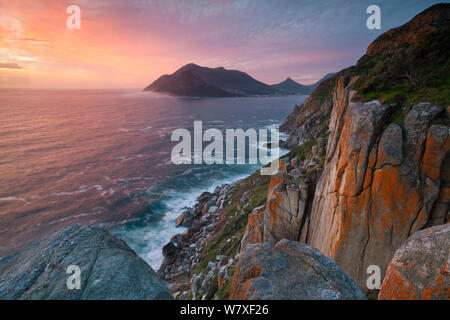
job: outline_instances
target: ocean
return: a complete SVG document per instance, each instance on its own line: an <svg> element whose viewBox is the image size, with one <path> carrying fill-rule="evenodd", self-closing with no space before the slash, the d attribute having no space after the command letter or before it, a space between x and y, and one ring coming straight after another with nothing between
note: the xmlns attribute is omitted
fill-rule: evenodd
<svg viewBox="0 0 450 320"><path fill-rule="evenodd" d="M255 171L261 165L174 165L170 158L172 147L178 142L170 142L171 132L179 127L192 131L195 120L203 120L203 131L209 128L226 129L271 128L280 125L296 104L300 104L305 98L300 96L232 98L176 98L129 90L20 90L0 89L0 258L5 256L38 239L64 226L76 224L93 224L105 227L121 238L157 271L162 261L162 248L174 234L182 232L184 228L175 228L174 221L183 209L194 204L197 196L205 190L213 191L216 186L243 178Z"/></svg>

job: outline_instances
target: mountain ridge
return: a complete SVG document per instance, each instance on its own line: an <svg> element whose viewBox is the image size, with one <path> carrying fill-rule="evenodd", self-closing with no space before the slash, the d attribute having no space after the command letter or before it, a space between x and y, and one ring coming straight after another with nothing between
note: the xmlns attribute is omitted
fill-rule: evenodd
<svg viewBox="0 0 450 320"><path fill-rule="evenodd" d="M309 95L312 91L313 90L309 87L311 86L303 85L293 80L289 77L287 79L279 83L272 85L272 87L278 90L287 94L291 94L296 95L296 94L305 95Z"/></svg>
<svg viewBox="0 0 450 320"><path fill-rule="evenodd" d="M212 68L202 67L193 63L189 63L176 71L172 74L162 76L144 89L144 91L149 91L167 93L177 96L198 97L231 97L276 95L280 93L279 91L266 84L255 79L246 73L238 70L228 70L222 67Z"/></svg>
<svg viewBox="0 0 450 320"><path fill-rule="evenodd" d="M164 93L176 96L197 97L235 97L258 96L306 95L308 95L323 81L329 77L328 75L311 85L303 85L293 80L289 77L284 81L273 85L269 85L263 82L259 81L242 71L238 70L229 70L222 67L211 68L203 67L193 63L190 63L183 66L171 74L164 74L144 89L143 91L148 91Z"/></svg>

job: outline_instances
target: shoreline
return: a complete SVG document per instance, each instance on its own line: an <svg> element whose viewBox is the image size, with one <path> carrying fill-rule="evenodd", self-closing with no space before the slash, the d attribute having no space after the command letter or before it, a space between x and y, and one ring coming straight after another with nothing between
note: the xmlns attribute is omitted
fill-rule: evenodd
<svg viewBox="0 0 450 320"><path fill-rule="evenodd" d="M267 191L271 176L261 176L258 169L247 175L228 183L216 185L205 190L198 195L193 205L180 212L175 221L176 225L181 228L179 233L174 234L161 250L164 258L160 266L155 269L174 295L182 298L195 293L203 282L203 291L208 291L209 284L217 282L210 278L217 274L218 268L223 281L218 282L226 282L231 280L229 272L233 269L238 260L239 255L235 249L239 247L242 237L247 225L247 218L249 214L264 210L267 197ZM214 255L218 245L214 243L219 237L221 245L228 246L230 254L226 256L222 254ZM279 158L290 152L289 149L280 148ZM221 247L220 252L225 251ZM192 284L193 290L189 289ZM215 264L208 261L213 260Z"/></svg>

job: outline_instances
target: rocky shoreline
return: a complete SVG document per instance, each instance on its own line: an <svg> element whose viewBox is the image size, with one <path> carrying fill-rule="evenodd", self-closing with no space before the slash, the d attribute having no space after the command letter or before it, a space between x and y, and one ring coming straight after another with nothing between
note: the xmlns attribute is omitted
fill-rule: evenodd
<svg viewBox="0 0 450 320"><path fill-rule="evenodd" d="M249 244L257 242L251 222L266 209L267 196L270 189L269 182L273 177L261 176L258 170L248 177L229 184L217 186L213 192L204 192L198 197L195 205L181 213L176 220L176 227L182 226L187 228L184 232L174 235L169 243L165 245L162 251L164 259L158 273L177 299L216 299L228 297L232 278L241 253ZM313 190L322 170L326 139L319 137L316 144L299 152L291 152L282 157L280 161L280 170L285 171L293 182L302 181L306 184L311 184L309 190ZM232 232L224 238L225 244L233 243L234 251L218 250L217 256L211 256L208 251L208 244L219 236L218 233L231 229ZM258 194L253 188L256 183L262 188L262 194ZM245 222L237 227L234 222L236 218ZM306 190L306 194L311 193Z"/></svg>
<svg viewBox="0 0 450 320"><path fill-rule="evenodd" d="M245 214L243 210L245 206L251 191L243 195L238 206L241 210L230 216L225 214L227 210L233 203L233 193L246 182L248 178L215 187L214 192L203 192L197 199L197 203L183 212L176 220L176 226L188 227L185 231L172 237L171 241L163 247L164 260L158 272L176 298L181 299L195 298L200 299L206 299L212 287L219 286L226 280L230 279L230 272L237 262L239 254L228 256L221 254L217 255L215 261L208 261L205 268L197 274L196 272L205 258L204 250L209 240L215 236L225 224L237 216ZM232 236L225 239L226 243L236 242L237 238Z"/></svg>

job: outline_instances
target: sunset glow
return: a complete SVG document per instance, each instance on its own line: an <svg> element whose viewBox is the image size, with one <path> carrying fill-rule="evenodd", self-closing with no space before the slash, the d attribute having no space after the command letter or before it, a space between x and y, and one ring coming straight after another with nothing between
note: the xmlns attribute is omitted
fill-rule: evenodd
<svg viewBox="0 0 450 320"><path fill-rule="evenodd" d="M411 18L408 12L416 12L435 1L412 1L408 10L385 10L382 30L371 31L364 28L366 0L356 4L344 1L346 5L325 7L302 1L235 1L228 0L222 1L89 1L37 0L14 1L0 0L0 87L63 88L143 88L162 74L173 72L184 64L192 62L209 67L223 67L245 71L257 79L269 83L279 82L288 77L305 84L314 82L330 71L338 70L353 64L373 39L391 26ZM81 30L69 30L66 26L67 15L66 8L74 3L81 8ZM386 2L385 8L396 7L393 3Z"/></svg>

